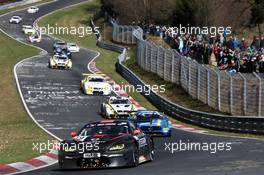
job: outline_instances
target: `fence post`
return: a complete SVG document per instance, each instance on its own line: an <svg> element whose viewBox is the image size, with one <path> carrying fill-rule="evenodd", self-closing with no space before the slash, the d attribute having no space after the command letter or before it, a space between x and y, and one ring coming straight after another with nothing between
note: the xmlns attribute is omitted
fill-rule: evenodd
<svg viewBox="0 0 264 175"><path fill-rule="evenodd" d="M139 65L139 61L141 56L141 49L140 48L141 44L139 38L137 41L137 62Z"/></svg>
<svg viewBox="0 0 264 175"><path fill-rule="evenodd" d="M121 30L121 43L124 43L124 27L122 26L120 26Z"/></svg>
<svg viewBox="0 0 264 175"><path fill-rule="evenodd" d="M188 64L188 92L190 95L190 91L191 83L190 85L191 79L191 69L192 59L191 61L187 60Z"/></svg>
<svg viewBox="0 0 264 175"><path fill-rule="evenodd" d="M143 41L141 45L141 58L140 65L141 63L141 68L145 68L143 67L144 61L144 53L145 41Z"/></svg>
<svg viewBox="0 0 264 175"><path fill-rule="evenodd" d="M221 89L220 91L221 85L221 76L218 72L217 74L217 78L218 84L217 82L218 86L218 110L221 111L220 108L221 110Z"/></svg>
<svg viewBox="0 0 264 175"><path fill-rule="evenodd" d="M150 48L150 72L152 72L152 64L153 58L152 49L153 45L151 43Z"/></svg>
<svg viewBox="0 0 264 175"><path fill-rule="evenodd" d="M197 99L200 99L200 66L198 63L197 77Z"/></svg>
<svg viewBox="0 0 264 175"><path fill-rule="evenodd" d="M165 81L166 77L166 74L165 76L166 72L166 51L164 48L163 62L164 66L163 67L163 78Z"/></svg>
<svg viewBox="0 0 264 175"><path fill-rule="evenodd" d="M262 108L261 110L262 104L262 81L261 76L260 78L258 74L254 72L254 75L258 78L259 82L259 86L258 99L258 116L261 116Z"/></svg>
<svg viewBox="0 0 264 175"><path fill-rule="evenodd" d="M233 77L232 76L228 74L230 78L230 113L233 114Z"/></svg>
<svg viewBox="0 0 264 175"><path fill-rule="evenodd" d="M175 62L174 58L175 60L174 54L171 50L172 57L171 68L171 82L174 82L174 60Z"/></svg>
<svg viewBox="0 0 264 175"><path fill-rule="evenodd" d="M145 46L145 58L144 69L147 70L147 66L148 52L148 44L146 41Z"/></svg>
<svg viewBox="0 0 264 175"><path fill-rule="evenodd" d="M210 70L209 72L207 68L206 71L207 69L207 104L210 105Z"/></svg>
<svg viewBox="0 0 264 175"><path fill-rule="evenodd" d="M243 79L243 110L244 108L243 112L245 116L246 115L247 109L247 83L246 78L243 76L244 75L239 72L239 74Z"/></svg>
<svg viewBox="0 0 264 175"><path fill-rule="evenodd" d="M133 44L132 37L132 33L133 31L131 26L128 26L127 37L128 44L129 44ZM130 37L131 35L131 39L130 41ZM129 42L130 42L131 43L129 43Z"/></svg>
<svg viewBox="0 0 264 175"><path fill-rule="evenodd" d="M157 55L156 62L157 63L156 66L156 71L157 75L158 73L159 68L158 70L159 66L158 60L159 62L159 57L160 47L158 47Z"/></svg>

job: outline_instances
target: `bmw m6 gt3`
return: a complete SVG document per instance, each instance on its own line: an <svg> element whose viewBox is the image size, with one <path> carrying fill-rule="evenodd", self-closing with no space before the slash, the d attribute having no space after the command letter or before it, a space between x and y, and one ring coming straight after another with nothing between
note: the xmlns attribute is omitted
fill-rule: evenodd
<svg viewBox="0 0 264 175"><path fill-rule="evenodd" d="M108 83L106 81L103 74L83 74L84 77L82 81L81 79L81 88L84 93L85 94L90 95L97 94L106 95L110 95L112 90L111 85Z"/></svg>
<svg viewBox="0 0 264 175"><path fill-rule="evenodd" d="M129 99L128 97L111 96L106 102L102 103L101 108L101 113L104 117L109 118L113 118L111 119L118 118L125 118L129 117L130 113L136 109L134 105Z"/></svg>
<svg viewBox="0 0 264 175"><path fill-rule="evenodd" d="M80 130L78 134L74 132L71 133L72 139L65 140L60 143L60 147L59 151L58 160L60 167L64 169L79 168L88 168L111 167L134 167L141 163L153 160L154 153L154 149L153 140L148 136L144 134L141 130L136 128L130 121L126 121L104 120L106 121L92 122L87 124Z"/></svg>

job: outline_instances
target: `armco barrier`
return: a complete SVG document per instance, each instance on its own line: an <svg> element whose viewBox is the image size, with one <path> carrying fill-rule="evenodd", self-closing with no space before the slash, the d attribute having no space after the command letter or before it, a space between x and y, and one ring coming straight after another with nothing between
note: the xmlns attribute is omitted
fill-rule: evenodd
<svg viewBox="0 0 264 175"><path fill-rule="evenodd" d="M126 49L120 46L111 44L112 43L106 43L102 41L98 40L97 43L98 46L103 48L121 53L116 64L116 68L119 73L130 83L135 86L140 84L146 92L141 93L154 105L161 111L174 118L178 120L181 120L195 125L213 129L228 131L244 133L260 134L264 134L264 117L239 116L231 116L215 114L202 112L189 109L176 104L163 97L149 89L147 85L136 75L128 68L123 64L123 61L126 60ZM201 92L205 91L206 93L206 87L201 84L197 83L201 90L200 94L197 91L197 96L202 95L202 93ZM198 73L204 71L208 69L201 65L198 65ZM228 88L229 83L222 83L222 87ZM221 76L228 79L228 77L225 73L221 73ZM92 27L94 27L94 23L91 21ZM176 82L181 80L174 79ZM212 103L215 101L211 98ZM176 72L173 68L172 72ZM175 70L179 72L179 70ZM224 106L221 108L225 108Z"/></svg>

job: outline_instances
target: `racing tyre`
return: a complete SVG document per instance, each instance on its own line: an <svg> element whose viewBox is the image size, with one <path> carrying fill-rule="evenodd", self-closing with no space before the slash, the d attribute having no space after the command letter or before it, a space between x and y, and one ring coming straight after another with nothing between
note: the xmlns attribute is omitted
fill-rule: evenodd
<svg viewBox="0 0 264 175"><path fill-rule="evenodd" d="M139 153L138 148L135 144L134 147L132 157L132 163L131 167L137 167L139 163Z"/></svg>
<svg viewBox="0 0 264 175"><path fill-rule="evenodd" d="M104 118L106 114L106 113L104 105L105 104L101 104L101 114Z"/></svg>
<svg viewBox="0 0 264 175"><path fill-rule="evenodd" d="M154 160L154 143L152 137L150 140L151 149L150 147L151 150L148 156L150 162Z"/></svg>
<svg viewBox="0 0 264 175"><path fill-rule="evenodd" d="M151 150L149 154L149 160L151 163L154 159L154 150Z"/></svg>

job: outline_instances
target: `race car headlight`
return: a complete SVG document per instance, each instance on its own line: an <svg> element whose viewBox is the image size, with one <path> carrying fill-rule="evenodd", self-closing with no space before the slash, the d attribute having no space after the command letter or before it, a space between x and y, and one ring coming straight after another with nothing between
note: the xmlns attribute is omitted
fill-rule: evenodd
<svg viewBox="0 0 264 175"><path fill-rule="evenodd" d="M110 149L110 151L121 150L125 148L125 145L123 144L115 144L117 145L112 145L114 146L110 147L109 151Z"/></svg>

